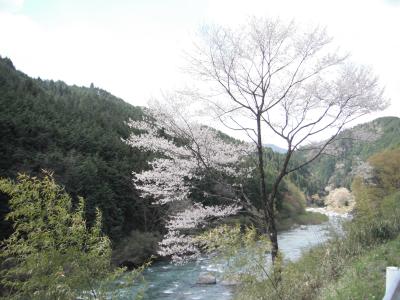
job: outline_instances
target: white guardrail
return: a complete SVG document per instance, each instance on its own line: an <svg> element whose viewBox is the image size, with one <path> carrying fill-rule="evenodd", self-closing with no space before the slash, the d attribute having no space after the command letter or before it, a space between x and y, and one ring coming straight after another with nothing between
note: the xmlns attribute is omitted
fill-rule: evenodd
<svg viewBox="0 0 400 300"><path fill-rule="evenodd" d="M391 266L386 268L386 286L385 295L383 299L384 300L400 300L400 268Z"/></svg>

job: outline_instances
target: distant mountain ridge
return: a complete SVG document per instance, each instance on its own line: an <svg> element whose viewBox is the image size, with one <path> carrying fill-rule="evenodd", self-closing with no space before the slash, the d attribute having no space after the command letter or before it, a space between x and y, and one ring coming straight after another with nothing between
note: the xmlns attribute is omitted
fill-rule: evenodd
<svg viewBox="0 0 400 300"><path fill-rule="evenodd" d="M287 149L280 147L274 144L264 144L264 148L265 147L271 148L274 152L281 153L282 153L282 154L287 152Z"/></svg>

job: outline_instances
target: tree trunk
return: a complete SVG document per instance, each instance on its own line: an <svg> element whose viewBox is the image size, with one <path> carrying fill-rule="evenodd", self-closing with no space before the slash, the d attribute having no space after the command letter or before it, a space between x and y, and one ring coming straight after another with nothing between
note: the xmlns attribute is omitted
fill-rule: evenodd
<svg viewBox="0 0 400 300"><path fill-rule="evenodd" d="M268 204L267 202L269 214L267 221L266 219L267 229L268 233L271 244L271 255L272 261L274 264L276 257L277 257L279 248L278 245L276 224L274 210L274 198L270 197L268 197Z"/></svg>
<svg viewBox="0 0 400 300"><path fill-rule="evenodd" d="M277 233L275 221L274 206L274 201L275 197L269 197L266 188L266 179L264 167L264 154L262 141L261 130L261 115L257 115L257 142L258 166L260 178L260 195L262 200L264 216L266 228L265 228L271 243L272 248L271 253L272 262L274 263L276 258L278 254L278 249Z"/></svg>
<svg viewBox="0 0 400 300"><path fill-rule="evenodd" d="M277 178L276 178L272 188L272 190L268 197L268 203L270 211L273 213L271 221L267 222L270 227L268 230L272 246L272 252L271 254L273 263L278 254L277 230L276 228L275 217L274 213L275 211L275 202L278 191L279 186L282 180L287 174L287 169L291 156L293 152L291 149L291 142L289 142L289 148L287 153L285 159L284 163Z"/></svg>

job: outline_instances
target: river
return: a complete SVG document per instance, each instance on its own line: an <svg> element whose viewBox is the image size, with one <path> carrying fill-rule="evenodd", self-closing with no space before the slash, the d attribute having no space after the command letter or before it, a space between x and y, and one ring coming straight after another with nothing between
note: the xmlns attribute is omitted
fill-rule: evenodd
<svg viewBox="0 0 400 300"><path fill-rule="evenodd" d="M217 265L209 258L203 258L182 266L178 266L165 262L155 263L144 272L144 276L147 283L146 293L144 299L147 300L198 300L202 299L213 300L211 299L225 300L232 299L233 291L231 287L220 284L218 284L218 280L221 276L221 267ZM339 217L336 215L329 215L329 222L317 225L309 225L299 227L286 231L280 233L278 239L280 249L283 254L285 259L294 260L298 259L303 251L308 249L327 240L329 236L329 229L336 225ZM211 285L197 285L196 282L201 272L211 272L215 274L217 278L217 284ZM137 290L137 286L131 286L133 287L119 292L119 299L131 299Z"/></svg>

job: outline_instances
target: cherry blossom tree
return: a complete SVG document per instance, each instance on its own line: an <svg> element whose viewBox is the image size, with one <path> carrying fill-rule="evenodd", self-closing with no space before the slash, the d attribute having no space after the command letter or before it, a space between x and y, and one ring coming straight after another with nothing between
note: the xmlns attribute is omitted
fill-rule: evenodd
<svg viewBox="0 0 400 300"><path fill-rule="evenodd" d="M348 55L341 55L339 50L333 47L332 40L322 28L303 29L293 23L286 24L278 20L262 19L253 18L246 24L234 29L220 26L206 26L202 33L202 38L189 58L192 72L206 84L207 92L198 92L222 123L229 129L242 132L255 144L257 151L260 186L266 230L272 244L272 261L276 258L278 251L277 232L275 218L275 200L279 185L286 175L312 162L332 144L345 125L370 112L385 108L386 102L382 95L383 90L379 86L378 81L369 68L350 63ZM287 144L287 151L271 190L267 191L264 155L264 141L267 133L280 137ZM311 150L304 161L295 167L290 164L293 153L301 148ZM332 134L331 138L310 147L303 146L328 132Z"/></svg>
<svg viewBox="0 0 400 300"><path fill-rule="evenodd" d="M130 135L126 142L133 147L146 151L154 152L156 158L149 163L149 169L142 172L134 174L134 182L143 197L150 197L157 205L168 205L175 204L174 208L181 208L172 214L166 223L167 233L160 244L159 254L166 256L171 256L176 263L182 263L190 259L196 258L200 253L194 238L190 234L193 230L203 227L211 220L220 218L235 214L241 209L241 198L239 186L242 178L247 177L251 169L247 167L243 167L247 156L255 150L253 146L246 143L226 139L221 133L190 118L190 100L183 96L175 95L168 95L164 102L153 101L146 112L147 118L142 121L129 121L130 128L140 133ZM194 201L192 196L194 192L202 194L203 200L212 197L216 198L218 204L212 205L205 205L201 201ZM210 188L205 191L201 190L201 182L206 176L215 188Z"/></svg>

